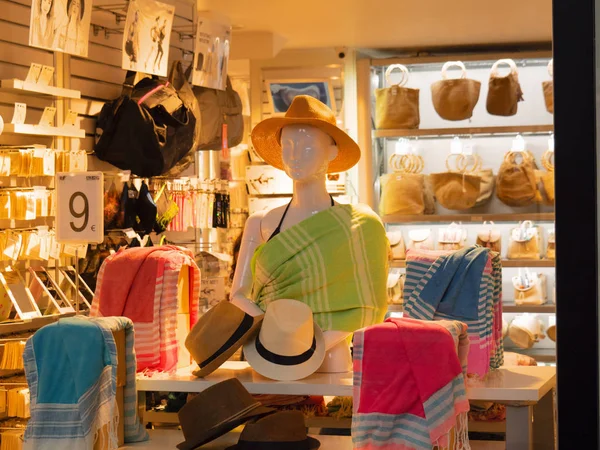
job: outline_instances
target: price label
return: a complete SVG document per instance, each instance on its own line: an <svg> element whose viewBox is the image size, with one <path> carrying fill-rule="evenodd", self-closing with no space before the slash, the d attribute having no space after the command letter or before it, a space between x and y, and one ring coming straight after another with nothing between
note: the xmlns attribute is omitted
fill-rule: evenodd
<svg viewBox="0 0 600 450"><path fill-rule="evenodd" d="M61 243L100 243L104 240L103 217L103 188L104 184L102 172L66 173L62 172L56 175L57 212L56 216L57 228L56 226L57 241Z"/></svg>
<svg viewBox="0 0 600 450"><path fill-rule="evenodd" d="M45 127L51 127L53 123L56 112L56 108L54 107L45 107L41 118L39 122L39 125Z"/></svg>
<svg viewBox="0 0 600 450"><path fill-rule="evenodd" d="M24 124L25 122L27 110L27 105L24 103L15 103L15 105L13 117L11 123L16 125L20 124Z"/></svg>
<svg viewBox="0 0 600 450"><path fill-rule="evenodd" d="M65 119L64 125L68 127L72 127L76 126L78 114L75 111L69 110L67 115Z"/></svg>
<svg viewBox="0 0 600 450"><path fill-rule="evenodd" d="M27 76L25 80L26 83L33 83L33 84L37 83L37 82L42 70L42 65L37 63L32 63L28 72Z"/></svg>
<svg viewBox="0 0 600 450"><path fill-rule="evenodd" d="M55 71L54 67L44 65L38 78L37 82L39 85L48 86L52 80Z"/></svg>

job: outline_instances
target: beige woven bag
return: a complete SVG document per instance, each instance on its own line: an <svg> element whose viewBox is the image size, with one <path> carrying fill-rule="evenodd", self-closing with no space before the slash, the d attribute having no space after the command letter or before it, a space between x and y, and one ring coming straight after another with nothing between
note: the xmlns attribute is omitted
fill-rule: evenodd
<svg viewBox="0 0 600 450"><path fill-rule="evenodd" d="M386 83L386 88L375 89L376 109L376 129L413 129L418 128L420 123L419 102L419 89L413 89L404 87L409 78L409 74L408 69L404 66L399 64L395 64L388 67L385 73ZM401 81L395 85L391 85L390 74L397 69L402 72Z"/></svg>
<svg viewBox="0 0 600 450"><path fill-rule="evenodd" d="M501 246L502 238L501 232L494 228L494 222L489 222L485 221L481 229L477 233L477 237L476 244L489 249L497 253L501 253Z"/></svg>
<svg viewBox="0 0 600 450"><path fill-rule="evenodd" d="M528 152L517 152L509 151L505 156L504 160L499 170L496 182L496 195L502 202L509 206L528 206L536 202L539 195L535 173L535 164L532 155ZM520 163L517 158L521 158Z"/></svg>
<svg viewBox="0 0 600 450"><path fill-rule="evenodd" d="M441 72L442 80L437 81L431 85L431 93L434 108L440 117L446 120L453 121L465 120L471 118L475 107L479 99L480 94L481 82L466 78L466 69L463 63L459 61L449 61L444 64ZM457 79L447 79L447 72L450 67L457 67L461 69L461 76Z"/></svg>
<svg viewBox="0 0 600 450"><path fill-rule="evenodd" d="M425 213L431 213L428 203L426 188L426 180L424 175L420 173L423 169L424 165L422 157L414 155L401 155L395 154L390 157L389 165L395 172L383 175L380 179L381 189L381 197L379 207L380 215L400 214L405 215L421 215Z"/></svg>
<svg viewBox="0 0 600 450"><path fill-rule="evenodd" d="M517 306L528 305L544 305L547 301L546 276L543 274L538 274L525 269L525 271L519 270L519 274L513 277L512 279L514 290L515 302Z"/></svg>
<svg viewBox="0 0 600 450"><path fill-rule="evenodd" d="M434 194L439 204L448 209L453 210L465 210L475 206L481 190L481 177L475 173L477 171L472 169L472 173L468 173L461 165L461 161L465 158L460 154L452 154L447 156L446 163L447 172L430 174L430 178ZM452 156L456 156L457 162L455 169L450 166L450 160Z"/></svg>
<svg viewBox="0 0 600 450"><path fill-rule="evenodd" d="M393 260L406 260L406 248L404 240L401 231L397 231L393 232L389 231L387 235L391 247L392 255Z"/></svg>

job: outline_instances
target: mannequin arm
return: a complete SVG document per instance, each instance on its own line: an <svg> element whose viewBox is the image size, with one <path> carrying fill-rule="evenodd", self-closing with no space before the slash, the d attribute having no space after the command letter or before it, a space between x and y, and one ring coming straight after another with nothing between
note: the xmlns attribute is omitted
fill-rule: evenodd
<svg viewBox="0 0 600 450"><path fill-rule="evenodd" d="M248 314L256 316L264 313L250 298L252 286L251 260L257 247L262 243L261 230L261 222L264 214L263 212L254 214L248 218L244 230L231 290L231 302Z"/></svg>

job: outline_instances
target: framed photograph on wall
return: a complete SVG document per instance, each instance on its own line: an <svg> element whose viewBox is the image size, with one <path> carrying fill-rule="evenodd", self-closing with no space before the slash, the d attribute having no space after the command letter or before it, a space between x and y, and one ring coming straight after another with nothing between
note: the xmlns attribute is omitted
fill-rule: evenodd
<svg viewBox="0 0 600 450"><path fill-rule="evenodd" d="M273 115L283 115L287 110L296 96L301 95L309 95L319 100L331 108L334 113L336 113L335 97L331 80L325 78L320 79L280 80L266 80L267 90L267 94L269 101L270 109Z"/></svg>

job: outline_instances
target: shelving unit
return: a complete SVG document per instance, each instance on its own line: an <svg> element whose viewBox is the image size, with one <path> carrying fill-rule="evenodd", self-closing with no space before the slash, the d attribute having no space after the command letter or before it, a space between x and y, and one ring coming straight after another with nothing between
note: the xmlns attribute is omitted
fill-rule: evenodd
<svg viewBox="0 0 600 450"><path fill-rule="evenodd" d="M484 136L488 135L511 134L530 134L551 133L555 128L551 125L532 125L534 126L488 127L470 127L418 129L388 129L374 130L372 135L376 138L390 138L413 137L434 137L453 136L480 135Z"/></svg>
<svg viewBox="0 0 600 450"><path fill-rule="evenodd" d="M533 357L536 361L541 362L548 362L552 363L556 362L556 353L554 349L537 348L533 347L535 348L524 350L526 349L515 349L509 348L508 351L516 351L525 355Z"/></svg>
<svg viewBox="0 0 600 450"><path fill-rule="evenodd" d="M555 261L542 259L538 260L506 260L502 260L502 266L506 268L518 268L522 267L533 268L551 268L555 267ZM390 263L390 268L406 268L406 260L395 260Z"/></svg>
<svg viewBox="0 0 600 450"><path fill-rule="evenodd" d="M27 82L23 80L15 79L0 80L0 92L12 93L20 95L25 95L39 97L65 98L72 99L81 99L81 94L79 91L51 86L45 86Z"/></svg>
<svg viewBox="0 0 600 450"><path fill-rule="evenodd" d="M9 123L4 125L3 133L10 134L20 134L34 136L59 137L77 138L81 139L85 138L85 130L74 127L51 127L29 124L13 124Z"/></svg>
<svg viewBox="0 0 600 450"><path fill-rule="evenodd" d="M530 220L536 222L553 222L555 218L555 213L527 213L505 214L470 214L466 213L464 214L430 215L404 215L400 214L388 215L381 217L384 224L416 224L460 222L467 223L481 223L485 221L502 222L517 222L526 220Z"/></svg>
<svg viewBox="0 0 600 450"><path fill-rule="evenodd" d="M556 305L550 302L543 305L523 305L519 306L513 303L503 303L503 313L531 313L556 314Z"/></svg>

